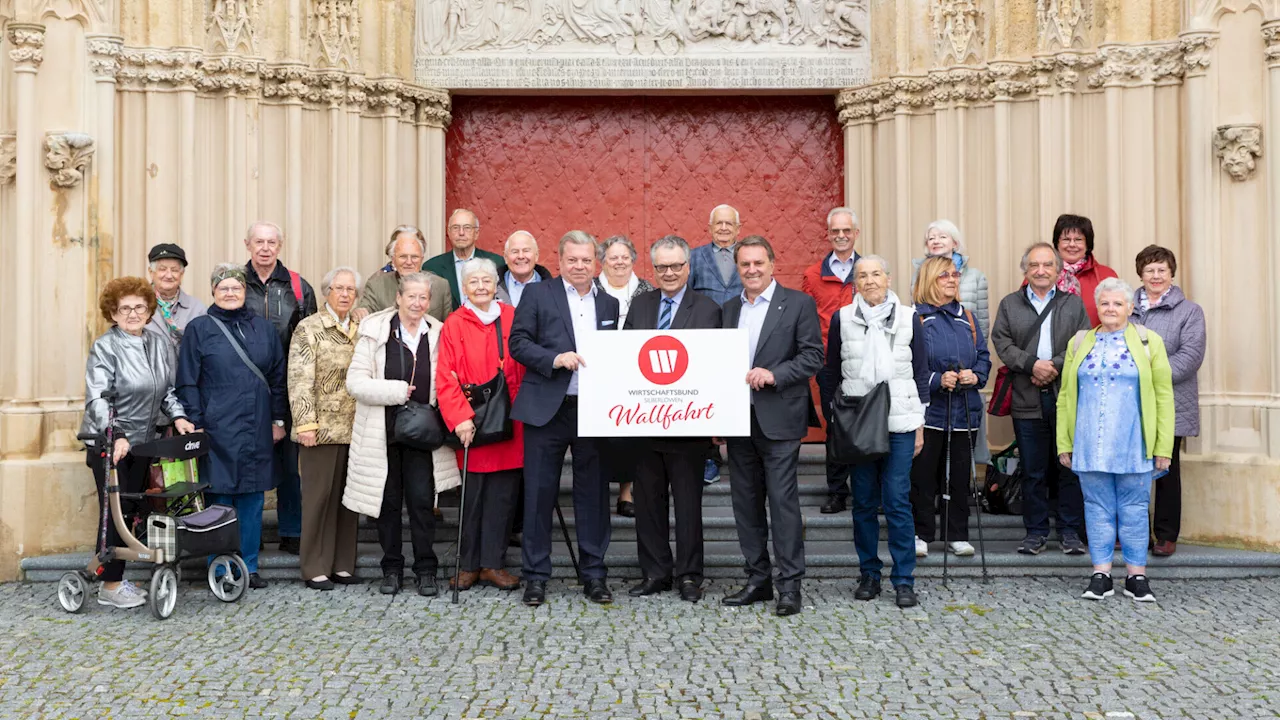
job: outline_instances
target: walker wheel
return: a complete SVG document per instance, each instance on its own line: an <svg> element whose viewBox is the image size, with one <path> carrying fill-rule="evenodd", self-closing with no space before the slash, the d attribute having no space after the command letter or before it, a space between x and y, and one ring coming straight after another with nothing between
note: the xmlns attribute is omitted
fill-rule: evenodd
<svg viewBox="0 0 1280 720"><path fill-rule="evenodd" d="M151 578L148 599L150 610L154 617L161 620L169 618L172 614L176 606L178 590L177 574L173 568L167 565L161 565L154 570Z"/></svg>
<svg viewBox="0 0 1280 720"><path fill-rule="evenodd" d="M225 603L233 603L238 601L243 597L248 585L249 572L246 564L238 554L223 554L215 557L208 567L208 582L211 592L216 598Z"/></svg>
<svg viewBox="0 0 1280 720"><path fill-rule="evenodd" d="M69 613L78 613L83 611L85 607L85 601L89 591L89 586L82 574L78 572L67 572L60 578L57 589L57 596L59 603L63 610Z"/></svg>

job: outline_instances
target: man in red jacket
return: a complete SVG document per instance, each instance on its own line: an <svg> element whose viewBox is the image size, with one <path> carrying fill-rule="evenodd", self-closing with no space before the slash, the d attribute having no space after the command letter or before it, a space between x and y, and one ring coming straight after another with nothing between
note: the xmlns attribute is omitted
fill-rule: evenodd
<svg viewBox="0 0 1280 720"><path fill-rule="evenodd" d="M827 218L827 234L832 250L818 262L806 269L802 281L802 290L816 301L825 346L832 316L843 306L852 303L854 294L852 270L859 257L854 249L861 230L856 215L850 208L836 207L829 212ZM849 495L850 466L827 463L828 498L821 508L821 513L830 514L845 511ZM823 407L823 415L829 420L827 407Z"/></svg>

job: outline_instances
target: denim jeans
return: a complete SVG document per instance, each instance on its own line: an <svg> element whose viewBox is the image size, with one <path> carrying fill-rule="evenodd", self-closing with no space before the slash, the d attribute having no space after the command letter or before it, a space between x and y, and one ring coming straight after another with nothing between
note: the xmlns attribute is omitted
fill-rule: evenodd
<svg viewBox="0 0 1280 720"><path fill-rule="evenodd" d="M250 573L258 572L259 547L261 538L264 492L236 494L221 494L205 492L206 505L218 504L232 506L236 511L240 537L241 550L240 554L247 566ZM208 559L212 562L213 556Z"/></svg>
<svg viewBox="0 0 1280 720"><path fill-rule="evenodd" d="M1013 424L1024 474L1023 495L1024 523L1027 535L1049 537L1049 479L1055 473L1058 480L1058 501L1055 510L1055 524L1060 538L1065 532L1080 534L1083 527L1083 501L1078 476L1058 462L1056 448L1056 399L1054 393L1043 391L1040 395L1042 415L1041 419L1014 419Z"/></svg>
<svg viewBox="0 0 1280 720"><path fill-rule="evenodd" d="M1090 556L1094 566L1113 562L1115 541L1119 538L1125 563L1134 566L1146 566L1149 534L1148 517L1152 473L1119 474L1092 472L1081 472L1080 483L1084 498Z"/></svg>
<svg viewBox="0 0 1280 720"><path fill-rule="evenodd" d="M888 545L893 564L891 579L893 586L914 586L913 576L916 560L914 545L914 522L910 497L911 484L910 473L914 450L915 432L890 433L890 451L888 456L873 462L854 466L852 472L852 512L855 549L858 554L861 573L880 580L883 563L878 554L879 523L877 517L877 509L883 505L888 531Z"/></svg>
<svg viewBox="0 0 1280 720"><path fill-rule="evenodd" d="M274 445L275 472L277 483L277 504L278 532L280 537L298 538L301 534L302 524L302 506L300 482L298 445L286 437Z"/></svg>

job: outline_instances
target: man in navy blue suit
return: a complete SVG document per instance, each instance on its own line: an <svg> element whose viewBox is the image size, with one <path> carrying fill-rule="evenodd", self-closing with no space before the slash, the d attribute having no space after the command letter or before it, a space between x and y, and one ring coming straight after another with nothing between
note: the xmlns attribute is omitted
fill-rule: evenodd
<svg viewBox="0 0 1280 720"><path fill-rule="evenodd" d="M585 231L573 230L562 236L559 246L560 278L526 286L511 330L509 345L511 356L528 369L512 409L512 419L525 423L524 450L525 509L523 546L524 604L535 607L545 602L546 585L551 573L552 514L558 491L566 449L573 449L573 497L584 594L595 603L612 603L612 596L606 584L607 569L604 560L610 538L609 489L602 476L596 440L578 437L578 370L587 364L576 351L576 339L581 333L618 329L619 302L593 285L597 246L595 239Z"/></svg>

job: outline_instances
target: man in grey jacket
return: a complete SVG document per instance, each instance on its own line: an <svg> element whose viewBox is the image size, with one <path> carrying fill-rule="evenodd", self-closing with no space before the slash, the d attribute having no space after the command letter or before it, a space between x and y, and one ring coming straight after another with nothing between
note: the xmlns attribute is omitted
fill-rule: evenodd
<svg viewBox="0 0 1280 720"><path fill-rule="evenodd" d="M1012 385L1011 411L1024 474L1023 502L1026 536L1017 552L1036 556L1044 549L1049 533L1050 489L1057 482L1056 526L1063 552L1074 556L1086 552L1080 534L1083 527L1083 499L1078 476L1058 463L1056 451L1056 400L1067 344L1076 332L1090 328L1082 298L1056 289L1057 280L1062 268L1061 258L1049 243L1036 243L1023 254L1021 265L1027 284L1001 300L992 332L992 342L1001 361L1009 368Z"/></svg>

